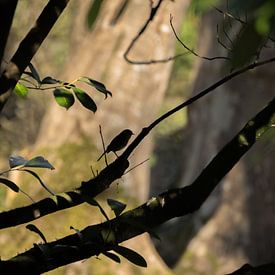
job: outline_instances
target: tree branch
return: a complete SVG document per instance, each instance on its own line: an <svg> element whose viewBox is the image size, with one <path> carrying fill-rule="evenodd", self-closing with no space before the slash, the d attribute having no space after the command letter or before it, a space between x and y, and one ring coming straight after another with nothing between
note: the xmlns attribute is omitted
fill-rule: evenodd
<svg viewBox="0 0 275 275"><path fill-rule="evenodd" d="M163 1L164 0L159 0L159 1L154 8L152 1L150 1L150 7L151 9L150 14L148 18L135 37L133 38L125 52L123 56L126 61L131 64L140 65L148 65L160 63L165 63L187 54L188 53L184 53L180 54L170 57L162 59L157 60L151 59L152 60L139 61L131 60L128 56L130 52L139 38L141 37L149 25L151 21L153 21L154 18Z"/></svg>
<svg viewBox="0 0 275 275"><path fill-rule="evenodd" d="M123 153L122 156L127 159L130 155L145 137L149 134L152 129L164 120L178 111L193 103L216 89L225 83L238 76L248 71L263 65L275 62L275 57L272 58L268 59L267 59L260 62L256 62L247 66L244 67L234 72L229 74L210 86L184 102L175 107L158 118L148 126L142 129L142 130L132 142L126 149Z"/></svg>
<svg viewBox="0 0 275 275"><path fill-rule="evenodd" d="M37 245L25 252L14 257L9 260L0 262L0 270L1 274L16 274L38 274L49 271L61 266L97 255L113 249L120 243L143 233L148 232L150 233L151 229L175 217L186 215L198 210L210 194L220 181L239 160L255 143L266 132L271 129L275 118L275 98L269 104L247 123L244 127L214 158L191 185L171 190L154 197L146 203L136 208L125 213L118 217L100 224L89 226L77 233L49 243Z"/></svg>
<svg viewBox="0 0 275 275"><path fill-rule="evenodd" d="M0 77L0 112L11 94L13 89L24 71L48 34L65 8L69 0L49 0L48 4L47 4L38 18L34 26L28 33L24 39L21 42L17 50L9 63Z"/></svg>
<svg viewBox="0 0 275 275"><path fill-rule="evenodd" d="M6 45L11 26L14 14L17 4L18 0L7 0L5 1L1 1L0 4L0 24L1 28L0 37L0 67L2 64L2 58L3 58Z"/></svg>
<svg viewBox="0 0 275 275"><path fill-rule="evenodd" d="M275 56L274 58L268 59L261 62L252 64L245 67L228 75L223 78L191 98L167 112L143 129L117 160L112 163L100 172L98 176L82 183L76 190L57 195L51 198L44 199L34 204L0 213L0 229L6 228L28 222L52 213L78 205L84 202L83 195L94 197L101 193L111 185L114 180L121 178L129 165L128 159L130 155L135 149L150 132L151 130L161 122L181 109L191 104L206 95L233 78L255 68L275 61Z"/></svg>

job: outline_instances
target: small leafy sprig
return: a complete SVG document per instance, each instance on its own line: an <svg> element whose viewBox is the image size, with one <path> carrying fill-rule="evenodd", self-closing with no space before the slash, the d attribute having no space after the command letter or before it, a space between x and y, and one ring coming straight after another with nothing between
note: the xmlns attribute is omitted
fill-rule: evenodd
<svg viewBox="0 0 275 275"><path fill-rule="evenodd" d="M49 188L46 185L42 180L37 173L32 170L28 169L29 168L44 168L48 169L53 170L54 168L44 157L40 156L35 157L29 160L28 160L21 156L10 156L9 159L9 169L8 169L4 171L0 172L0 182L9 188L13 191L18 193L19 191L26 195L26 196L34 202L32 198L17 185L17 184L5 177L3 177L3 175L9 172L16 171L24 172L28 173L37 179L38 181L44 189L48 191L51 195L55 195L55 193Z"/></svg>
<svg viewBox="0 0 275 275"><path fill-rule="evenodd" d="M23 76L20 80L16 85L14 91L17 95L23 98L27 97L29 90L38 90L45 91L49 90L52 91L57 104L67 109L67 110L74 104L76 99L86 108L90 110L95 113L97 109L97 105L87 92L78 87L77 84L81 82L86 84L95 89L99 92L105 94L105 100L108 96L112 96L112 92L108 91L104 84L98 81L93 79L86 76L82 76L71 82L67 82L60 80L54 78L50 76L46 76L42 80L37 70L31 62L28 66L29 70L24 72Z"/></svg>

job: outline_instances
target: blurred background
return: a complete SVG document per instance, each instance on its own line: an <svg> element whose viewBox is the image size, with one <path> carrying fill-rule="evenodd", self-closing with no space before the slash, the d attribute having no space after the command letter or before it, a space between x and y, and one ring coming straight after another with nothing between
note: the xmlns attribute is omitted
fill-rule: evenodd
<svg viewBox="0 0 275 275"><path fill-rule="evenodd" d="M80 76L88 76L104 83L114 96L105 100L98 92L91 95L98 105L98 111L94 114L78 104L67 110L57 105L51 93L44 91L31 91L26 100L14 96L5 107L0 120L1 156L0 160L1 170L8 168L8 157L14 153L29 158L42 154L56 169L52 171L37 171L42 179L56 192L64 192L80 185L81 181L89 179L92 175L91 165L96 172L105 166L104 162L95 162L103 150L99 130L101 124L106 145L121 130L129 128L136 134L160 115L213 83L229 72L229 68L223 59L208 61L188 53L174 61L146 65L130 64L125 61L123 54L150 14L150 4L157 1L123 0L104 1L94 0L72 0L32 62L43 77L48 75L70 82ZM123 244L142 254L148 263L148 268L144 269L133 265L125 260L119 265L101 256L54 270L48 274L207 274L222 274L231 272L246 262L261 264L274 260L275 253L274 218L275 189L274 185L274 157L275 146L274 131L265 136L232 170L198 212L192 215L171 220L156 230L161 240L152 240L145 234ZM149 160L131 171L100 196L99 201L107 212L106 199L113 198L127 203L127 209L134 208L151 197L169 189L189 185L212 158L237 132L242 126L272 98L274 83L274 65L268 65L234 79L186 109L177 113L160 124L131 157L131 167L135 166L149 158ZM225 41L227 35L233 37L240 27L233 19L229 28L223 14L214 9L201 10L214 1L202 1L201 7L188 0L164 1L155 18L127 56L134 61L143 61L164 59L187 51L176 40L170 25L170 13L173 17L173 24L181 40L202 56L227 56L227 49L218 39ZM49 241L73 233L69 226L79 229L105 220L98 210L84 204L43 218L34 222L41 230ZM44 1L29 0L20 0L17 8L6 55L7 61L44 7ZM32 246L34 242L40 241L36 235L27 231L24 225L0 231L1 258L6 259ZM36 200L48 196L32 177L14 173L9 177ZM11 192L2 187L0 191L2 211L30 203L26 197ZM261 55L265 57L274 55L274 47L271 42ZM228 29L217 38L217 26Z"/></svg>

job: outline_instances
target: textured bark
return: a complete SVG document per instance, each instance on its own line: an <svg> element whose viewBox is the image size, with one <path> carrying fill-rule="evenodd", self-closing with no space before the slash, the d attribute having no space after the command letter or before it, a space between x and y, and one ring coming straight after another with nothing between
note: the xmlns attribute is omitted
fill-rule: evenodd
<svg viewBox="0 0 275 275"><path fill-rule="evenodd" d="M123 58L123 54L133 38L150 14L149 3L137 0L129 1L127 7L115 24L110 24L123 1L109 1L102 5L98 20L92 32L84 30L87 9L89 1L80 1L76 9L79 11L72 34L73 45L67 68L64 73L64 78L72 79L78 76L85 75L104 82L109 90L113 92L113 98L103 101L101 96L94 95L98 104L98 110L95 116L80 106L74 106L67 112L54 104L50 108L46 115L39 134L37 145L42 146L50 144L56 147L68 140L73 141L84 135L94 138L96 143L101 147L98 128L98 124L102 125L106 144L120 129L130 128L136 133L144 126L148 124L156 115L163 98L167 85L172 63L149 65L129 65ZM138 60L159 59L171 56L174 52L174 40L169 24L169 13L174 14L176 26L180 23L186 7L189 1L175 1L177 2L164 1L155 19L134 47L130 54L131 59ZM148 196L148 166L144 165L127 175L124 185L132 195L142 200ZM148 138L131 159L134 165L142 161L149 155L151 146Z"/></svg>

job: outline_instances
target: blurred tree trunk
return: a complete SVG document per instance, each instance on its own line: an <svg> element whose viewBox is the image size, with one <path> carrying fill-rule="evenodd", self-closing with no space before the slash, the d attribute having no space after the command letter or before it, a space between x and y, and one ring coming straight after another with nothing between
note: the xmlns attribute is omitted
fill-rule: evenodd
<svg viewBox="0 0 275 275"><path fill-rule="evenodd" d="M99 134L98 125L102 125L105 142L108 143L112 137L125 128L131 128L135 134L155 118L167 87L172 64L171 62L151 65L131 65L124 60L123 55L129 44L150 14L149 1L134 0L125 2L120 0L103 2L93 30L89 32L86 27L87 10L91 1L77 1L74 8L76 16L71 36L72 47L64 73L63 79L71 79L85 75L103 82L112 93L113 97L102 101L102 95L92 94L98 104L98 112L94 115L80 106L73 106L68 112L53 103L46 114L40 130L36 146L58 146L67 141L76 141L84 135L94 139L101 151L102 147ZM176 28L180 24L189 0L182 1L164 1L154 21L150 23L149 27L130 53L129 57L134 60L164 59L173 55L175 40L169 25L169 13L174 15ZM127 175L124 183L126 190L140 200L144 200L148 195L148 165L144 164ZM143 161L149 156L151 148L150 139L146 139L131 159L133 166ZM121 10L124 2L128 4Z"/></svg>
<svg viewBox="0 0 275 275"><path fill-rule="evenodd" d="M201 209L193 215L169 223L170 230L166 225L160 228L162 240L156 246L168 264L172 267L179 259L180 251L188 251L186 261L181 261L177 269L182 271L192 267L195 271L187 274L197 274L202 271L206 274L219 274L226 273L247 261L254 265L274 260L275 252L275 238L273 233L275 229L274 215L275 191L274 186L275 178L272 166L274 167L274 131L269 136L259 142L234 168L224 180L221 186L214 192ZM179 162L171 153L171 159L166 159L173 168L174 177L169 179L164 183L162 178L155 172L156 177L151 180L164 188L177 185L182 186L190 184L213 157L236 133L244 124L274 96L273 87L275 83L273 75L275 65L268 65L234 79L189 107L189 122L181 137L181 142L174 148L176 143L170 140L171 147L165 151L179 152L181 147L183 152ZM224 50L216 40L216 26L223 18L215 12L210 12L203 17L201 25L200 41L198 51L202 55L210 56L224 55ZM225 74L226 69L221 61L201 61L193 90L194 94L205 88L221 78ZM266 57L271 56L275 48L271 44L269 49L264 49ZM179 132L173 140L178 140Z"/></svg>

